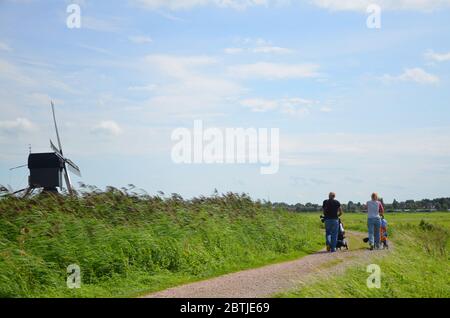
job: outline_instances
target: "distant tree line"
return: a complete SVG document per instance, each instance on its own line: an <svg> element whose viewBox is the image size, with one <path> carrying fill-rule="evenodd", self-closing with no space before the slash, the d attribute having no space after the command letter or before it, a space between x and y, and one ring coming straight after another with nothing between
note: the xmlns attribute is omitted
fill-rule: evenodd
<svg viewBox="0 0 450 318"><path fill-rule="evenodd" d="M387 212L423 212L446 211L450 211L450 198L437 198L435 199L425 199L418 201L412 200L408 200L400 202L395 199L392 203L387 203L382 201ZM290 204L277 202L271 204L275 208L281 208L297 212L315 212L322 211L322 204L318 204L308 203L304 204L300 203L294 204ZM342 203L342 206L345 212L362 212L367 210L365 203L349 201L348 203Z"/></svg>

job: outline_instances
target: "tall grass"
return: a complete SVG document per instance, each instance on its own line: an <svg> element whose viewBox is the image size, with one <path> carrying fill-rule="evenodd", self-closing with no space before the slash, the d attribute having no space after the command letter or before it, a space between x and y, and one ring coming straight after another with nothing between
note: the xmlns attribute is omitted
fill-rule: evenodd
<svg viewBox="0 0 450 318"><path fill-rule="evenodd" d="M274 211L270 205L257 201L253 201L247 196L230 193L186 200L175 194L167 198L138 194L127 189L108 188L105 192L91 187L78 197L43 195L27 199L9 198L0 199L0 297L88 297L133 296L183 283L238 270L293 258L317 250L323 242L318 219L279 210ZM66 285L67 267L72 263L81 267L82 285L80 289L68 289Z"/></svg>

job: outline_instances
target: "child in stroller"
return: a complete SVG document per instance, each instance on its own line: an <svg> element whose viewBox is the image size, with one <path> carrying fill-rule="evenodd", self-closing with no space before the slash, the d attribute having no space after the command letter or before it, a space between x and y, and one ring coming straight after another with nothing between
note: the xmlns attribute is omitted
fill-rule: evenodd
<svg viewBox="0 0 450 318"><path fill-rule="evenodd" d="M388 249L389 247L387 237L388 237L387 228L387 222L383 216L381 220L380 235L380 242L382 246L384 249Z"/></svg>
<svg viewBox="0 0 450 318"><path fill-rule="evenodd" d="M349 249L347 240L346 239L345 234L345 230L342 222L340 218L339 219L339 223L338 236L337 245L336 247L341 250L344 246L347 250Z"/></svg>

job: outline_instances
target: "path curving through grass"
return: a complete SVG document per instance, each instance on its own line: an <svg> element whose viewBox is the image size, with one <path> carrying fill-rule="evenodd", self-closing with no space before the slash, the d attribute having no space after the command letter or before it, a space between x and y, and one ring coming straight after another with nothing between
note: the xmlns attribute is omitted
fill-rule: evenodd
<svg viewBox="0 0 450 318"><path fill-rule="evenodd" d="M358 232L347 232L350 243L350 250L344 250L331 254L323 250L296 260L233 273L202 281L171 288L144 296L144 298L260 298L271 297L277 294L300 286L327 275L337 275L343 272L348 266L353 265L359 261L367 261L368 258L377 257L386 253L389 251L369 251L366 246L361 241L365 234Z"/></svg>

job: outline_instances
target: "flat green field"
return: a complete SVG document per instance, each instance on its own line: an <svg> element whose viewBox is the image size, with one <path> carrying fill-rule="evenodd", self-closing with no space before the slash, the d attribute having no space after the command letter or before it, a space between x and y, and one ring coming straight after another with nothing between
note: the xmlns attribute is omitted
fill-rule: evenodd
<svg viewBox="0 0 450 318"><path fill-rule="evenodd" d="M382 258L369 260L362 264L350 268L342 275L331 278L322 279L310 285L276 296L282 297L371 297L392 298L415 297L421 298L426 297L433 297L448 298L450 294L450 268L449 264L450 232L450 213L407 213L385 214L389 224L389 238L394 245L394 251ZM366 215L362 214L347 214L342 218L347 229L362 231L366 231ZM367 265L372 263L379 265L381 269L381 288L369 289L365 283L370 273L366 273Z"/></svg>
<svg viewBox="0 0 450 318"><path fill-rule="evenodd" d="M386 213L386 219L388 222L390 227L394 229L399 226L406 225L419 225L422 220L426 221L425 222L437 224L443 227L450 228L450 212L437 212L425 213L406 212L402 213ZM364 213L349 213L344 215L343 219L347 228L360 231L366 231L367 227L366 223L367 217Z"/></svg>

